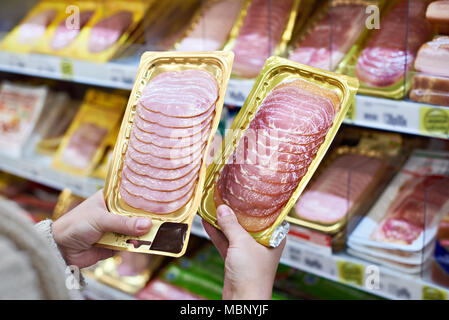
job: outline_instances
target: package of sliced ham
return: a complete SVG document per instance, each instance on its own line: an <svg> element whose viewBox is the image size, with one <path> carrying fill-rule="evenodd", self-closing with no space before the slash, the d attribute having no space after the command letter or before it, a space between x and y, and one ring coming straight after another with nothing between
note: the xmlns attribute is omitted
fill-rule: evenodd
<svg viewBox="0 0 449 320"><path fill-rule="evenodd" d="M359 93L395 99L402 99L407 93L410 88L414 62L418 51L422 44L429 40L432 34L432 27L425 17L428 0L397 0L386 2L382 9L379 28L372 28L367 35L360 38L341 63L337 71L352 76L356 76L360 82Z"/></svg>
<svg viewBox="0 0 449 320"><path fill-rule="evenodd" d="M396 175L384 191L376 203L350 236L349 241L357 245L367 246L392 250L401 250L407 252L419 252L436 238L438 221L449 211L449 153L423 150L415 150L403 167Z"/></svg>
<svg viewBox="0 0 449 320"><path fill-rule="evenodd" d="M216 208L221 204L226 204L233 209L241 225L259 242L267 246L278 246L288 229L288 223L284 223L284 219L299 197L324 156L339 128L347 110L352 102L358 86L356 79L306 66L278 57L271 57L267 61L251 92L224 139L222 152L217 153L209 168L201 206L199 212L201 216L216 227Z"/></svg>
<svg viewBox="0 0 449 320"><path fill-rule="evenodd" d="M233 70L233 76L244 78L256 78L264 65L267 58L273 55L278 55L284 51L287 44L291 37L298 12L300 8L301 0L278 0L274 1L266 0L252 0L246 2L232 30L224 49L233 51L235 55Z"/></svg>
<svg viewBox="0 0 449 320"><path fill-rule="evenodd" d="M65 9L67 5L64 1L41 0L33 7L18 25L11 30L5 37L0 45L1 49L10 51L26 53L31 51L44 40L50 26L65 15Z"/></svg>
<svg viewBox="0 0 449 320"><path fill-rule="evenodd" d="M326 157L306 189L301 196L287 219L291 223L316 230L328 234L335 234L346 229L364 214L380 194L382 187L393 172L392 162L394 158L379 150L369 150L358 147L340 146L331 151ZM384 150L392 151L392 145L385 140ZM396 145L396 155L398 155L401 149L400 145Z"/></svg>
<svg viewBox="0 0 449 320"><path fill-rule="evenodd" d="M98 245L115 249L179 257L184 254L187 246L192 222L200 203L211 143L219 124L226 89L232 67L233 52L210 51L193 53L177 52L147 52L142 56L137 76L121 126L105 185L104 193L106 204L111 213L133 217L138 215L152 218L152 228L149 233L140 237L133 237L108 233L103 236Z"/></svg>
<svg viewBox="0 0 449 320"><path fill-rule="evenodd" d="M121 119L126 103L126 97L120 94L110 93L94 89L89 89L86 94L83 102L74 119L65 134L53 158L52 167L70 173L84 176L89 175L99 162L104 153L110 132L113 131Z"/></svg>
<svg viewBox="0 0 449 320"><path fill-rule="evenodd" d="M119 48L124 44L131 33L135 30L142 18L145 12L154 1L126 0L118 0L114 1L105 1L100 4L95 4L98 8L81 30L77 38L76 44L71 52L74 57L86 60L98 62L105 62L111 59ZM52 45L57 47L63 45L62 39L56 40L53 39ZM63 37L65 41L67 37Z"/></svg>
<svg viewBox="0 0 449 320"><path fill-rule="evenodd" d="M331 1L327 2L318 9L311 18L305 28L296 39L292 40L289 46L288 58L294 61L321 69L334 71L365 30L365 23L369 15L366 12L366 8L370 5L380 6L380 1L365 1L356 0L352 1Z"/></svg>

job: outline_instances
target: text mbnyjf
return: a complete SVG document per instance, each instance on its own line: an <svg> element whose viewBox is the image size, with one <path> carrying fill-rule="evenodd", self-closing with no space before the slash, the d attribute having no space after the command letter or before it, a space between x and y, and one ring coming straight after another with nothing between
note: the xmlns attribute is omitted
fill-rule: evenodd
<svg viewBox="0 0 449 320"><path fill-rule="evenodd" d="M219 313L224 312L225 315L254 315L259 317L264 315L268 310L268 305L256 305L248 304L242 305L240 304L224 305L224 308L217 307L197 306L187 304L187 306L181 307L180 314L183 315L201 315L209 317L209 318L213 316L214 312Z"/></svg>

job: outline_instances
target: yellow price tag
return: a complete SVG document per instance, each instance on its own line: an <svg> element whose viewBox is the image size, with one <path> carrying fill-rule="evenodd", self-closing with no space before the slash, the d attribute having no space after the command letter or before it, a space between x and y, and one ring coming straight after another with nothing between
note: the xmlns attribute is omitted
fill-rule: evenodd
<svg viewBox="0 0 449 320"><path fill-rule="evenodd" d="M354 283L360 286L363 286L364 272L364 266L360 264L344 261L337 261L338 275L340 281L350 283Z"/></svg>
<svg viewBox="0 0 449 320"><path fill-rule="evenodd" d="M449 109L437 108L425 106L420 107L420 132L424 134L441 137L449 137Z"/></svg>
<svg viewBox="0 0 449 320"><path fill-rule="evenodd" d="M424 285L422 288L422 300L447 300L448 297L446 292L437 288Z"/></svg>
<svg viewBox="0 0 449 320"><path fill-rule="evenodd" d="M70 79L73 78L74 73L73 70L73 64L71 60L65 59L61 59L60 62L61 71L62 77L66 79Z"/></svg>

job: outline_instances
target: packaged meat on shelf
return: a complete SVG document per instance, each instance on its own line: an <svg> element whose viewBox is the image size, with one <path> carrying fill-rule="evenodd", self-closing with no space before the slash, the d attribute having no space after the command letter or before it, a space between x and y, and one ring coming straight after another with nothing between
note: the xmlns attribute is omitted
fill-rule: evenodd
<svg viewBox="0 0 449 320"><path fill-rule="evenodd" d="M428 266L436 235L439 221L449 208L449 154L445 152L415 150L402 168L387 187L376 203L350 236L348 243L350 253L406 273L420 273Z"/></svg>

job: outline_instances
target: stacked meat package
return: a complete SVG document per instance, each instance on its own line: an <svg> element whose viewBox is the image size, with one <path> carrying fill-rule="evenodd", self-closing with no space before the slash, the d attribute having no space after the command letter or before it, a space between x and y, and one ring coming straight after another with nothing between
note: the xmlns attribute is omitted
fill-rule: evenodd
<svg viewBox="0 0 449 320"><path fill-rule="evenodd" d="M414 77L410 94L410 99L420 102L430 103L438 105L449 106L449 12L449 1L434 1L427 7L426 17L435 27L437 33L432 40L422 45L418 52L414 68L418 71Z"/></svg>
<svg viewBox="0 0 449 320"><path fill-rule="evenodd" d="M349 253L373 262L381 264L402 272L412 274L418 273L425 269L430 263L439 220L449 211L449 153L421 150L415 150L402 168L385 190L377 202L351 235L348 242Z"/></svg>
<svg viewBox="0 0 449 320"><path fill-rule="evenodd" d="M125 250L173 256L183 256L187 246L191 224L200 201L209 151L209 147L219 124L225 91L231 70L233 56L232 52L199 52L193 53L175 52L155 53L147 52L142 57L139 71L120 130L104 191L107 206L111 213L129 216L148 216L152 218L153 228L149 233L137 239L124 236L120 238L111 233L106 235L99 241L99 245Z"/></svg>
<svg viewBox="0 0 449 320"><path fill-rule="evenodd" d="M326 157L316 173L291 212L287 220L292 223L292 233L302 233L304 228L312 230L315 235L320 234L322 238L327 238L334 252L343 249L347 238L359 221L376 200L386 183L392 176L395 170L395 163L401 162L402 143L400 135L396 134L373 132L363 132L358 145L354 147L342 144L333 148Z"/></svg>

